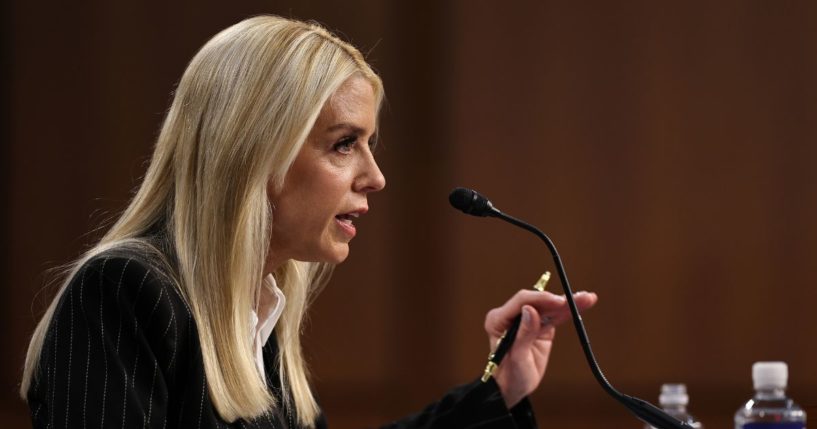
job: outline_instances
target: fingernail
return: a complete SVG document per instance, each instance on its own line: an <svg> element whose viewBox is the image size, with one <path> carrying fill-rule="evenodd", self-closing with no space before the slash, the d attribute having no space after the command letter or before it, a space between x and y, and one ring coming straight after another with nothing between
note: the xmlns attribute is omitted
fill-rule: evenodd
<svg viewBox="0 0 817 429"><path fill-rule="evenodd" d="M531 317L530 310L526 308L523 308L522 315L522 320L525 326L529 326L531 322Z"/></svg>

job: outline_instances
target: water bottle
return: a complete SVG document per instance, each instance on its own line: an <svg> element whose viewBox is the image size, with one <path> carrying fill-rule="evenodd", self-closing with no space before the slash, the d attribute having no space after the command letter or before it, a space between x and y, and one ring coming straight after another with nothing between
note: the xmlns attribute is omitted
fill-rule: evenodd
<svg viewBox="0 0 817 429"><path fill-rule="evenodd" d="M756 362L751 369L755 392L755 396L735 412L735 429L806 429L806 413L786 395L785 390L787 386L788 372L787 364L783 362Z"/></svg>
<svg viewBox="0 0 817 429"><path fill-rule="evenodd" d="M689 400L685 384L662 384L659 399L659 405L669 415L683 422L687 423L695 429L701 429L704 427L694 417L687 412L687 407ZM645 425L644 429L656 429L649 425Z"/></svg>

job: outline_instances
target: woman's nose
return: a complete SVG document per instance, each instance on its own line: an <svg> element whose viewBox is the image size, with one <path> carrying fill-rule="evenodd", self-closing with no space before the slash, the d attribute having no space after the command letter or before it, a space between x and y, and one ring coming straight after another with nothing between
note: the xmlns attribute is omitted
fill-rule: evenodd
<svg viewBox="0 0 817 429"><path fill-rule="evenodd" d="M355 192L376 192L382 190L386 184L386 180L373 156L369 155L363 167L363 170L355 184Z"/></svg>

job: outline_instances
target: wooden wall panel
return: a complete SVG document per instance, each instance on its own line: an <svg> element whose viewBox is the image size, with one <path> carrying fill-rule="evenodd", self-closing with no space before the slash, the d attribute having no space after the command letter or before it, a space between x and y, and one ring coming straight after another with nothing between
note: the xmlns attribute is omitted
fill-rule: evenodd
<svg viewBox="0 0 817 429"><path fill-rule="evenodd" d="M814 118L817 15L812 5L788 3L785 8L759 2L672 5L643 2L619 4L550 2L527 8L507 8L461 1L457 16L453 142L461 148L455 165L461 181L485 190L500 206L546 229L561 248L575 289L596 289L602 302L585 318L600 361L610 379L624 390L653 400L661 382L679 380L689 383L695 411L712 418L716 427L727 427L734 409L751 392L750 367L754 360L781 359L791 363L793 394L806 404L815 402L814 339L814 264L808 261L817 249L814 226L816 177L811 164L816 151ZM466 319L478 302L483 309L498 299L496 292L474 293L474 286L487 277L490 288L526 286L542 271L544 248L535 240L489 220L460 221L454 229L462 239L453 253L458 265L482 262L481 270L461 272L454 282L461 294L474 294L473 304L458 307L461 331L475 321ZM607 409L574 341L560 343L537 403L568 421L580 407L548 407L549 401L566 402L564 395ZM476 346L483 339L474 335L469 344ZM460 349L464 361L470 352Z"/></svg>
<svg viewBox="0 0 817 429"><path fill-rule="evenodd" d="M371 199L371 212L363 219L350 256L313 308L307 341L318 390L335 429L371 426L413 410L442 393L446 387L478 376L488 349L482 329L484 313L536 279L551 261L534 237L491 219L468 218L447 207L447 192L456 185L473 186L490 196L501 208L541 226L558 243L575 289L597 290L602 302L584 317L600 362L611 380L624 391L653 400L662 381L688 382L693 406L709 428L730 428L732 411L750 394L750 364L759 359L782 359L790 362L792 393L803 405L817 405L815 290L817 155L817 6L810 2L744 1L684 4L579 2L383 2L360 0L349 2L244 1L218 5L199 2L59 5L9 4L4 43L4 139L0 164L5 210L0 318L8 351L0 357L0 419L27 428L26 406L13 395L27 339L49 293L40 293L45 269L73 258L99 235L91 230L123 207L142 173L175 82L194 53L212 34L244 17L265 12L321 21L361 47L384 78L388 101L383 113L383 141L378 156L389 185ZM640 426L594 384L571 328L561 329L549 372L533 400L543 426L568 428Z"/></svg>

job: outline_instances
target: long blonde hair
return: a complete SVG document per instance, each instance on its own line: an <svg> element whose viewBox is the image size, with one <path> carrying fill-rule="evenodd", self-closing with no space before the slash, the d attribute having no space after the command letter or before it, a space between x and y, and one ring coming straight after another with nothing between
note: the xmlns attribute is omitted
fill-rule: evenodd
<svg viewBox="0 0 817 429"><path fill-rule="evenodd" d="M260 284L268 251L273 215L267 193L269 184L278 190L326 101L350 76L361 75L373 85L378 107L383 98L382 83L357 50L318 25L272 16L258 16L243 21L216 34L193 58L178 85L143 183L125 211L97 245L68 267L68 274L35 331L28 349L20 393L25 398L34 378L44 340L57 304L71 278L87 260L107 250L135 246L158 256L187 300L196 321L210 397L219 415L226 421L256 418L278 406L256 367L247 328L255 289ZM296 408L300 425L312 428L319 411L310 388L300 340L303 318L314 289L327 279L331 268L327 264L289 260L274 273L287 298L287 306L276 329L279 351L280 382L289 394L282 395L287 406ZM159 228L162 243L149 239Z"/></svg>

